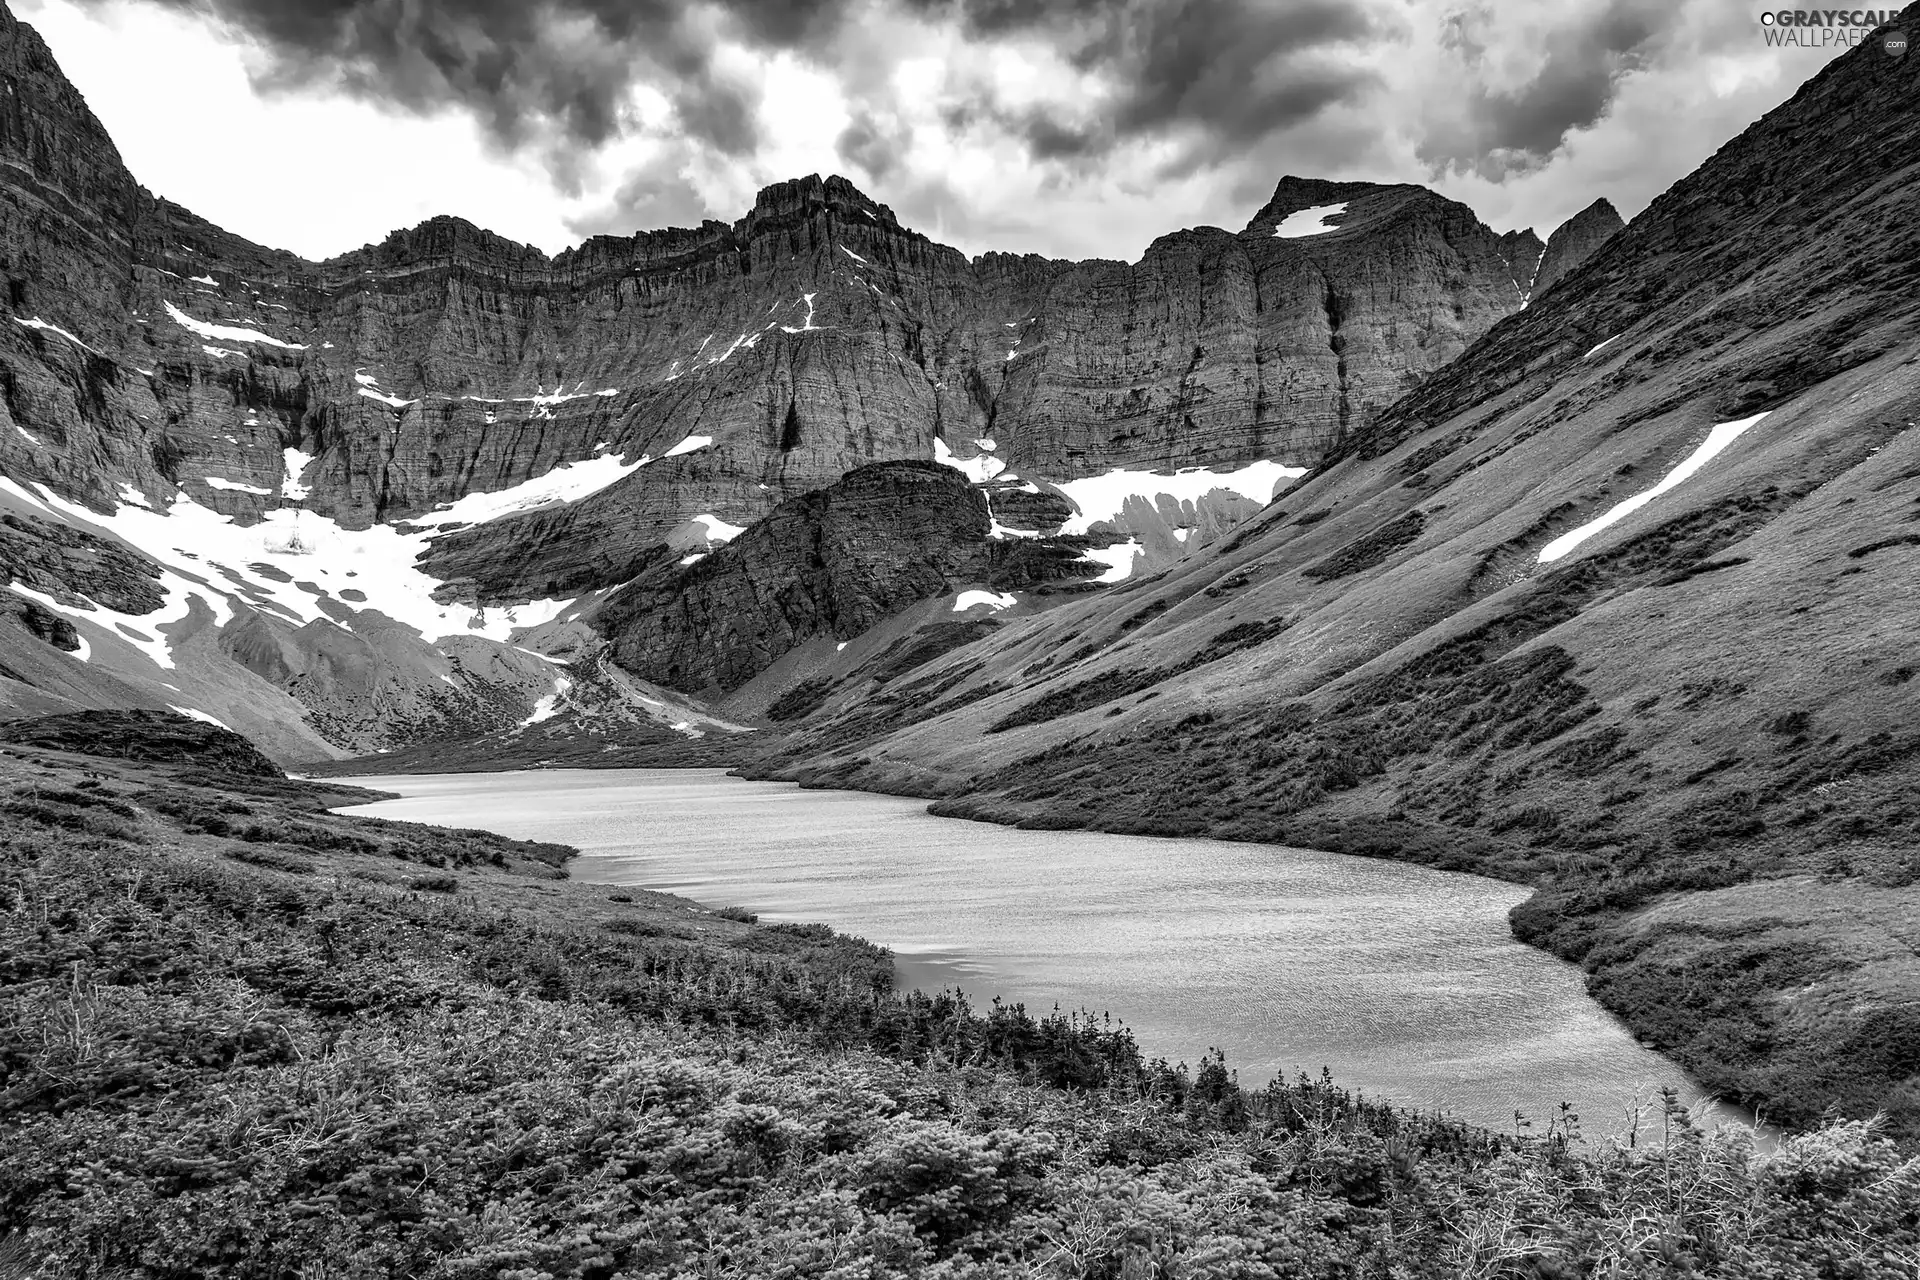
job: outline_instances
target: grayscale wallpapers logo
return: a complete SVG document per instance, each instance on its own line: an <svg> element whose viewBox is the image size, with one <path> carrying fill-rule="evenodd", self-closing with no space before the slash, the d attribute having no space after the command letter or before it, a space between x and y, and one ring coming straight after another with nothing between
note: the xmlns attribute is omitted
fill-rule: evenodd
<svg viewBox="0 0 1920 1280"><path fill-rule="evenodd" d="M1767 45L1783 47L1840 49L1857 46L1878 35L1877 42L1886 54L1897 59L1907 53L1908 37L1902 30L1879 31L1898 16L1898 10L1817 9L1764 11L1758 17Z"/></svg>

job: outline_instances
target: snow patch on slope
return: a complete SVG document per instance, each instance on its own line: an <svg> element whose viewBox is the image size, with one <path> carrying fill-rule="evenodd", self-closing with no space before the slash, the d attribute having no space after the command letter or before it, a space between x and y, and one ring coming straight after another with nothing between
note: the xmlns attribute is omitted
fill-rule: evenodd
<svg viewBox="0 0 1920 1280"><path fill-rule="evenodd" d="M1585 540L1642 507L1672 489L1702 468L1741 434L1765 418L1771 410L1750 417L1714 426L1700 446L1652 488L1618 503L1601 516L1547 544L1538 555L1539 563L1548 563L1563 558Z"/></svg>
<svg viewBox="0 0 1920 1280"><path fill-rule="evenodd" d="M285 477L281 485L281 496L297 501L303 500L311 494L311 486L300 482L299 478L315 460L315 456L307 454L296 448L288 448L283 451Z"/></svg>
<svg viewBox="0 0 1920 1280"><path fill-rule="evenodd" d="M988 606L996 610L1000 610L1012 607L1018 603L1017 598L1011 593L995 593L983 590L970 590L959 594L952 612L963 612L979 606Z"/></svg>
<svg viewBox="0 0 1920 1280"><path fill-rule="evenodd" d="M175 322L202 338L265 344L289 350L305 350L307 345L288 342L252 329L200 321L184 313L168 300L164 305Z"/></svg>
<svg viewBox="0 0 1920 1280"><path fill-rule="evenodd" d="M396 410L403 409L418 402L395 396L367 387L363 387L356 391L358 395L387 405Z"/></svg>
<svg viewBox="0 0 1920 1280"><path fill-rule="evenodd" d="M807 314L802 326L797 327L781 325L782 331L789 334L814 331L821 327L814 325L814 293L809 293L801 296L807 310Z"/></svg>
<svg viewBox="0 0 1920 1280"><path fill-rule="evenodd" d="M1326 219L1343 214L1347 207L1347 201L1334 204L1316 206L1300 210L1287 215L1275 228L1274 236L1285 238L1298 238L1331 232L1340 228L1327 224Z"/></svg>
<svg viewBox="0 0 1920 1280"><path fill-rule="evenodd" d="M162 512L128 503L106 517L61 498L41 484L28 489L0 475L0 489L78 528L103 532L136 547L162 566L163 606L139 617L63 604L14 584L14 592L28 595L74 621L92 623L141 650L161 668L174 666L170 643L158 631L189 618L197 599L218 625L230 620L236 607L247 606L294 623L337 622L324 608L377 611L434 641L463 634L507 643L515 631L553 621L574 602L550 599L484 608L434 601L432 594L442 583L415 566L435 532L380 525L353 531L313 512L288 507L268 512L261 521L245 528L182 495ZM351 589L366 599L344 600L340 594Z"/></svg>
<svg viewBox="0 0 1920 1280"><path fill-rule="evenodd" d="M70 332L60 327L44 321L38 317L28 318L14 317L16 323L39 331L55 333L96 355L102 354Z"/></svg>
<svg viewBox="0 0 1920 1280"><path fill-rule="evenodd" d="M689 435L666 452L662 457L672 457L690 453L709 446L713 443L713 438L709 436L697 435Z"/></svg>
<svg viewBox="0 0 1920 1280"><path fill-rule="evenodd" d="M1103 583L1111 583L1124 580L1130 576L1142 546L1137 540L1131 539L1124 543L1105 548L1088 549L1084 558L1107 566L1106 571L1092 580Z"/></svg>
<svg viewBox="0 0 1920 1280"><path fill-rule="evenodd" d="M1184 468L1172 475L1117 469L1106 474L1062 483L1055 486L1073 502L1078 511L1060 528L1063 534L1084 534L1096 523L1117 518L1129 498L1140 497L1153 504L1164 496L1181 502L1195 501L1216 490L1223 490L1265 505L1282 484L1306 474L1305 470L1262 459L1234 471L1217 472L1205 467Z"/></svg>
<svg viewBox="0 0 1920 1280"><path fill-rule="evenodd" d="M629 465L622 455L602 455L568 464L564 463L543 475L503 490L471 493L431 513L411 519L408 524L435 528L451 524L476 524L508 515L574 502L611 486L652 462L646 454Z"/></svg>
<svg viewBox="0 0 1920 1280"><path fill-rule="evenodd" d="M232 481L224 478L209 476L202 479L211 488L218 490L237 491L262 496L272 496L273 490L245 483Z"/></svg>
<svg viewBox="0 0 1920 1280"><path fill-rule="evenodd" d="M553 691L539 698L529 716L520 722L518 727L525 728L552 718L558 713L560 700L571 686L571 682L566 676L558 676Z"/></svg>
<svg viewBox="0 0 1920 1280"><path fill-rule="evenodd" d="M998 458L984 455L966 459L955 458L945 440L936 436L933 441L934 461L963 472L975 483L982 483L991 480L1005 472L1007 464Z"/></svg>
<svg viewBox="0 0 1920 1280"><path fill-rule="evenodd" d="M730 524L711 514L700 514L691 518L706 527L708 541L714 543L725 543L745 532L745 527Z"/></svg>

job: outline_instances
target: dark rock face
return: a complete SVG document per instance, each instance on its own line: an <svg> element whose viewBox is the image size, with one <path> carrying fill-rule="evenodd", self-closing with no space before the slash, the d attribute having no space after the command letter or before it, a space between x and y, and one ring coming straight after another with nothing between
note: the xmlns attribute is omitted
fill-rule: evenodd
<svg viewBox="0 0 1920 1280"><path fill-rule="evenodd" d="M1545 247L1531 228L1508 232L1501 236L1504 251L1512 267L1512 280L1524 295L1532 288Z"/></svg>
<svg viewBox="0 0 1920 1280"><path fill-rule="evenodd" d="M1564 223L1552 233L1539 260L1538 270L1532 281L1531 296L1536 298L1588 259L1610 238L1626 225L1610 202L1603 198L1598 199Z"/></svg>
<svg viewBox="0 0 1920 1280"><path fill-rule="evenodd" d="M1005 383L990 403L992 432L1003 440L1001 454L1020 472L1064 479L1120 466L1224 465L1263 456L1310 466L1334 442L1454 356L1523 300L1516 267L1530 249L1490 231L1465 207L1418 187L1286 178L1240 234L1202 227L1156 240L1139 264L1082 263L1052 279L1034 314L1006 332ZM1345 208L1318 234L1292 235L1287 215L1336 204Z"/></svg>
<svg viewBox="0 0 1920 1280"><path fill-rule="evenodd" d="M142 615L159 608L165 600L157 582L161 572L151 561L123 545L80 530L39 519L0 514L0 587L10 580L68 603L80 603L83 596L120 613Z"/></svg>
<svg viewBox="0 0 1920 1280"><path fill-rule="evenodd" d="M192 765L215 771L252 777L283 778L285 774L239 733L168 712L131 710L127 711L100 711L0 721L0 741L80 754L162 763Z"/></svg>
<svg viewBox="0 0 1920 1280"><path fill-rule="evenodd" d="M81 644L77 629L69 620L54 613L32 600L22 600L12 605L11 616L33 636L62 651L71 653L80 650Z"/></svg>
<svg viewBox="0 0 1920 1280"><path fill-rule="evenodd" d="M794 647L820 636L849 641L883 618L924 599L989 581L1005 545L991 540L987 497L953 469L930 463L892 461L857 469L831 487L790 500L729 544L692 564L660 566L635 580L604 607L596 624L613 638L615 659L626 669L666 687L696 692L737 689ZM1066 576L1057 564L1048 563L1039 571ZM1077 575L1090 576L1099 566L1080 566Z"/></svg>

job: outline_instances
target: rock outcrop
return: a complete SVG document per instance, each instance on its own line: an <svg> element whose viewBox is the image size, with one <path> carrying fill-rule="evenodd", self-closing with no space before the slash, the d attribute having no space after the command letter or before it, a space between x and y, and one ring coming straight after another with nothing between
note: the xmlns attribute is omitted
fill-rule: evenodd
<svg viewBox="0 0 1920 1280"><path fill-rule="evenodd" d="M1626 225L1610 202L1601 197L1557 228L1548 239L1531 284L1531 297L1537 298L1591 257L1617 232Z"/></svg>
<svg viewBox="0 0 1920 1280"><path fill-rule="evenodd" d="M215 773L245 778L283 779L286 775L249 740L226 729L173 713L134 710L104 711L0 721L0 741L84 755L193 766Z"/></svg>
<svg viewBox="0 0 1920 1280"><path fill-rule="evenodd" d="M139 616L160 608L166 597L159 584L162 571L150 559L119 542L47 520L6 514L0 516L0 578L69 605L88 599L117 612Z"/></svg>
<svg viewBox="0 0 1920 1280"><path fill-rule="evenodd" d="M668 688L697 693L731 693L807 640L823 637L845 642L914 603L974 586L1003 591L1040 581L1092 577L1101 568L1050 539L993 540L987 495L951 467L903 460L860 467L825 489L790 500L719 550L648 571L612 597L602 608L595 623L612 638L614 658L623 668Z"/></svg>

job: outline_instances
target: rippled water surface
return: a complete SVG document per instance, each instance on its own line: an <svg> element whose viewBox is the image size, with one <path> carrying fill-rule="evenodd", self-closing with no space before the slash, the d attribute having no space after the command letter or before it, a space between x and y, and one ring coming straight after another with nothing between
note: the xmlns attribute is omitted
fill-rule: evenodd
<svg viewBox="0 0 1920 1280"><path fill-rule="evenodd" d="M1584 992L1579 970L1511 939L1505 914L1526 892L1502 882L1377 860L1268 846L1071 832L1031 832L928 816L917 800L741 781L716 770L575 770L355 779L407 797L350 811L564 842L582 849L574 879L672 891L710 905L747 905L767 920L821 921L894 949L902 983L1023 1001L1031 1008L1082 1007L1125 1019L1149 1053L1192 1062L1212 1045L1224 1049L1245 1084L1324 1065L1350 1087L1510 1129L1516 1107L1541 1120L1563 1100L1574 1102L1590 1134L1622 1130L1628 1108L1667 1083L1698 1096L1674 1065L1642 1047Z"/></svg>

